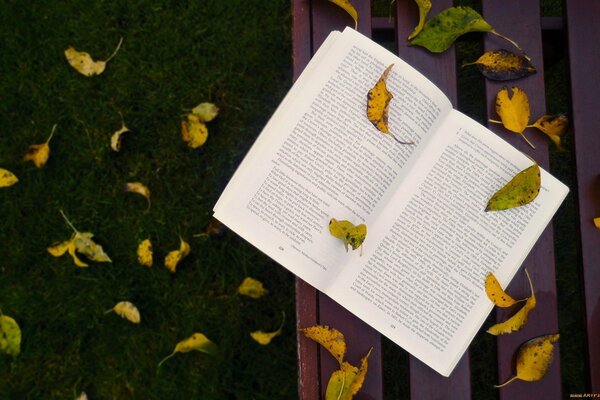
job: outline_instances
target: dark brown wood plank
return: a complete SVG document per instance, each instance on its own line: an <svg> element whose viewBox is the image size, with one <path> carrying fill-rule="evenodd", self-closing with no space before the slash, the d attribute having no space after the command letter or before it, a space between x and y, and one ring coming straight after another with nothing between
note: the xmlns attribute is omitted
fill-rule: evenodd
<svg viewBox="0 0 600 400"><path fill-rule="evenodd" d="M545 113L545 97L540 16L540 5L538 0L507 0L500 2L482 2L483 17L500 33L510 37L522 46L532 59L538 72L532 76L507 84L486 80L486 98L489 118L498 119L495 110L495 98L498 91L504 86L516 86L525 90L529 97L532 119L537 118ZM544 232L523 264L529 271L536 291L537 306L529 315L528 323L522 330L512 334L499 337L497 342L499 382L503 382L514 375L514 354L522 343L536 336L558 332L557 302L556 295L553 231L551 224ZM517 381L500 390L500 398L508 400L561 399L560 357L556 356L546 377L538 382L527 382ZM528 128L525 133L536 146L536 150L531 149L519 135L512 133L497 125L491 123L489 127L501 137L532 157L544 168L548 169L548 139L543 135ZM528 284L522 267L507 290L518 299L529 295ZM515 50L508 42L490 34L485 34L484 44L485 50L503 48ZM509 317L514 311L497 309L497 319L502 321Z"/></svg>
<svg viewBox="0 0 600 400"><path fill-rule="evenodd" d="M600 216L600 140L598 132L600 125L600 101L598 95L600 84L600 47L598 43L600 36L600 26L597 19L600 14L600 2L596 1L570 0L565 2L567 23L572 105L572 124L574 137L581 238L588 348L588 356L590 388L589 392L600 393L600 232L593 225L593 218Z"/></svg>
<svg viewBox="0 0 600 400"><path fill-rule="evenodd" d="M397 43L398 53L400 57L422 73L439 87L448 97L455 107L457 103L457 86L456 55L453 47L449 50L441 54L432 54L425 49L417 46L408 46L407 38L414 28L418 19L418 10L413 0L397 0L396 16L397 24ZM470 368L468 352L466 352L449 378L445 378L415 358L411 356L409 361L411 398L416 400L435 399L471 399ZM453 4L452 0L434 1L430 15L434 15Z"/></svg>

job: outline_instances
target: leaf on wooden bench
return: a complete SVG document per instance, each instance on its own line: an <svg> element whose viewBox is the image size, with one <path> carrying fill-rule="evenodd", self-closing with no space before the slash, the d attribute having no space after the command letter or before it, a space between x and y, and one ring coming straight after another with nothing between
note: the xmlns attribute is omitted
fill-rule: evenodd
<svg viewBox="0 0 600 400"><path fill-rule="evenodd" d="M569 123L568 118L564 115L543 115L531 125L527 127L534 127L538 129L547 135L555 144L559 150L563 150L562 149L561 139L567 129Z"/></svg>
<svg viewBox="0 0 600 400"><path fill-rule="evenodd" d="M489 272L486 277L485 284L485 290L488 297L496 306L503 308L509 307L515 304L525 300L516 300L509 295L503 290L498 281L492 272Z"/></svg>
<svg viewBox="0 0 600 400"><path fill-rule="evenodd" d="M541 181L539 165L535 162L533 165L518 173L506 184L491 197L484 211L499 211L526 205L533 201L539 193Z"/></svg>
<svg viewBox="0 0 600 400"><path fill-rule="evenodd" d="M366 237L367 232L367 228L365 224L356 225L356 226L349 221L345 220L341 220L339 221L334 218L332 218L329 223L329 230L331 235L343 241L347 253L349 243L354 251L359 247L361 247Z"/></svg>
<svg viewBox="0 0 600 400"><path fill-rule="evenodd" d="M344 357L346 352L346 344L344 335L336 329L325 326L317 325L299 330L307 337L320 344L330 352L338 361L341 367L342 366Z"/></svg>
<svg viewBox="0 0 600 400"><path fill-rule="evenodd" d="M106 61L94 61L89 53L85 52L76 51L73 47L69 47L64 53L69 64L80 73L88 77L89 77L101 74L105 69L107 64L118 52L123 42L123 38L121 38L116 48Z"/></svg>
<svg viewBox="0 0 600 400"><path fill-rule="evenodd" d="M500 335L514 332L520 330L527 322L529 312L536 306L536 299L532 283L527 269L525 269L526 274L530 285L531 295L526 301L524 306L519 311L506 321L496 324L489 328L487 332L493 335Z"/></svg>
<svg viewBox="0 0 600 400"><path fill-rule="evenodd" d="M30 145L28 150L23 159L25 161L32 161L37 168L43 167L47 162L49 158L50 152L49 142L52 138L57 126L55 123L50 134L45 143Z"/></svg>
<svg viewBox="0 0 600 400"><path fill-rule="evenodd" d="M419 12L419 21L417 25L414 29L412 33L408 36L407 40L410 40L417 36L422 30L425 24L426 18L428 14L432 7L431 0L414 0L418 6Z"/></svg>
<svg viewBox="0 0 600 400"><path fill-rule="evenodd" d="M362 387L368 368L368 357L371 355L372 347L364 358L361 359L361 365L359 369L345 361L342 364L339 370L334 371L331 376L327 386L325 400L351 400L358 392Z"/></svg>
<svg viewBox="0 0 600 400"><path fill-rule="evenodd" d="M353 19L355 23L355 28L354 28L356 31L358 24L358 12L349 0L328 0L331 2L337 5L346 11Z"/></svg>
<svg viewBox="0 0 600 400"><path fill-rule="evenodd" d="M8 170L1 168L0 169L0 188L12 186L18 182L18 178L11 172Z"/></svg>
<svg viewBox="0 0 600 400"><path fill-rule="evenodd" d="M600 229L600 217L597 217L593 219L594 224L596 228Z"/></svg>
<svg viewBox="0 0 600 400"><path fill-rule="evenodd" d="M0 314L0 353L4 353L13 357L17 357L19 355L21 348L21 331L19 325L12 317Z"/></svg>
<svg viewBox="0 0 600 400"><path fill-rule="evenodd" d="M512 97L509 93L508 89L504 87L497 93L495 109L497 113L500 117L502 121L488 120L494 123L500 123L507 129L520 135L535 150L535 146L527 139L523 133L528 126L530 115L530 107L528 97L525 91L517 87L511 88L512 92Z"/></svg>
<svg viewBox="0 0 600 400"><path fill-rule="evenodd" d="M165 361L173 356L177 353L186 353L192 351L197 351L205 353L211 355L216 355L218 352L218 347L202 333L196 332L191 336L179 342L172 353L159 362L158 369Z"/></svg>
<svg viewBox="0 0 600 400"><path fill-rule="evenodd" d="M475 62L463 64L463 66L476 65L479 71L487 78L492 80L505 81L521 78L532 74L537 71L529 59L521 55L502 49L493 51L487 51Z"/></svg>
<svg viewBox="0 0 600 400"><path fill-rule="evenodd" d="M505 386L518 379L529 382L533 381L537 381L543 378L547 373L551 365L553 358L554 344L559 338L559 334L551 334L532 339L525 343L519 348L516 359L516 375L504 383L499 385L494 385L495 388L500 388Z"/></svg>

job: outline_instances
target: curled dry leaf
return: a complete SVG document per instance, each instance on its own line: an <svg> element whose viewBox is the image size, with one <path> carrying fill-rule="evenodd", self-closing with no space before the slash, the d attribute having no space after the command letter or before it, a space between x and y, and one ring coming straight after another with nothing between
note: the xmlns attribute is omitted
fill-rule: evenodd
<svg viewBox="0 0 600 400"><path fill-rule="evenodd" d="M121 147L122 137L123 133L131 132L131 130L127 127L122 118L122 121L121 128L114 132L111 136L110 143L111 149L115 151L115 152L119 152Z"/></svg>
<svg viewBox="0 0 600 400"><path fill-rule="evenodd" d="M151 267L153 264L153 250L152 245L150 239L144 239L138 246L137 253L137 257L138 263L144 266Z"/></svg>
<svg viewBox="0 0 600 400"><path fill-rule="evenodd" d="M175 273L177 266L181 260L187 256L190 252L190 248L189 244L180 238L180 246L179 250L175 250L168 253L165 259L164 265L170 272Z"/></svg>
<svg viewBox="0 0 600 400"><path fill-rule="evenodd" d="M57 124L56 123L53 127L49 137L44 143L31 145L28 150L24 157L24 161L32 161L37 168L43 167L47 162L49 158L50 152L49 143L52 138L56 128Z"/></svg>
<svg viewBox="0 0 600 400"><path fill-rule="evenodd" d="M13 185L18 182L18 178L11 172L5 169L1 168L0 169L0 188L4 187L8 187Z"/></svg>
<svg viewBox="0 0 600 400"><path fill-rule="evenodd" d="M209 122L212 120L218 115L219 109L215 104L207 102L203 102L198 105L192 109L192 114L197 116L202 122Z"/></svg>
<svg viewBox="0 0 600 400"><path fill-rule="evenodd" d="M540 166L536 163L515 175L512 179L493 195L488 202L485 211L499 211L521 206L525 205L533 201L539 193L541 183Z"/></svg>
<svg viewBox="0 0 600 400"><path fill-rule="evenodd" d="M503 290L493 273L489 272L486 277L485 284L485 290L488 297L496 306L503 308L509 307L523 300L515 300Z"/></svg>
<svg viewBox="0 0 600 400"><path fill-rule="evenodd" d="M346 344L344 335L339 331L333 328L326 326L318 325L306 328L300 330L305 336L321 345L333 355L342 367L344 357L346 352Z"/></svg>
<svg viewBox="0 0 600 400"><path fill-rule="evenodd" d="M547 373L553 360L554 344L559 338L559 334L550 334L532 339L525 343L519 348L516 359L516 375L503 384L493 386L498 389L505 386L518 379L529 382L533 381L537 381L543 378Z"/></svg>
<svg viewBox="0 0 600 400"><path fill-rule="evenodd" d="M262 345L268 345L272 339L281 334L285 320L285 313L283 313L282 323L279 328L275 331L271 332L255 331L250 333L250 336L258 343Z"/></svg>
<svg viewBox="0 0 600 400"><path fill-rule="evenodd" d="M123 187L123 191L126 192L136 193L142 196L147 200L148 204L148 208L150 208L151 203L150 202L150 196L151 194L149 188L145 185L140 182L127 182Z"/></svg>
<svg viewBox="0 0 600 400"><path fill-rule="evenodd" d="M560 151L562 148L561 139L567 129L569 123L568 118L564 115L544 115L537 120L531 125L528 127L534 127L538 129L547 135L555 144Z"/></svg>
<svg viewBox="0 0 600 400"><path fill-rule="evenodd" d="M354 251L359 247L361 247L366 237L367 232L367 228L365 224L361 224L356 226L346 220L339 221L334 218L332 218L329 223L329 230L331 235L343 241L347 253L348 249L348 245L349 243Z"/></svg>
<svg viewBox="0 0 600 400"><path fill-rule="evenodd" d="M358 21L358 12L349 0L328 0L331 2L337 5L343 9L351 16L355 23L355 29L357 29Z"/></svg>
<svg viewBox="0 0 600 400"><path fill-rule="evenodd" d="M529 59L521 55L502 49L499 50L488 51L483 54L476 62L464 64L463 66L476 65L480 72L488 79L502 81L517 79L530 75L537 71Z"/></svg>
<svg viewBox="0 0 600 400"><path fill-rule="evenodd" d="M529 312L536 306L536 298L534 292L532 283L527 269L525 269L526 274L530 285L531 295L526 301L524 306L519 311L506 321L496 324L489 328L487 332L493 335L500 335L514 332L520 330L527 322Z"/></svg>
<svg viewBox="0 0 600 400"><path fill-rule="evenodd" d="M490 122L498 123L499 122L507 129L520 135L535 150L535 146L523 135L524 130L528 127L530 115L530 107L528 97L526 92L517 87L512 87L512 98L509 94L508 89L505 87L497 93L495 106L497 114L501 117L501 121L490 120Z"/></svg>
<svg viewBox="0 0 600 400"><path fill-rule="evenodd" d="M12 317L0 314L0 352L16 358L19 355L21 346L21 331L19 325Z"/></svg>
<svg viewBox="0 0 600 400"><path fill-rule="evenodd" d="M181 127L181 131L182 139L188 146L188 147L195 148L201 147L206 141L208 136L208 130L206 126L200 119L196 114L190 114L187 116L187 120L182 121Z"/></svg>
<svg viewBox="0 0 600 400"><path fill-rule="evenodd" d="M261 282L255 279L247 276L238 288L238 294L250 297L254 299L258 299L268 293Z"/></svg>
<svg viewBox="0 0 600 400"><path fill-rule="evenodd" d="M216 355L218 351L217 346L203 334L198 331L191 336L179 342L175 347L174 351L169 355L159 362L158 367L160 367L165 361L173 356L177 353L186 353L192 351L197 351L205 353L212 355Z"/></svg>
<svg viewBox="0 0 600 400"><path fill-rule="evenodd" d="M412 33L408 36L407 40L410 40L417 36L422 30L425 24L426 18L428 14L432 7L431 0L414 0L418 6L419 12L419 21L417 25L414 29Z"/></svg>
<svg viewBox="0 0 600 400"><path fill-rule="evenodd" d="M64 53L69 64L80 73L88 77L89 77L101 74L105 69L107 64L118 52L123 42L123 38L121 38L116 48L106 61L94 61L90 54L86 52L80 52L71 47L68 48Z"/></svg>
<svg viewBox="0 0 600 400"><path fill-rule="evenodd" d="M139 324L141 321L141 317L139 311L135 305L130 302L126 301L122 301L117 303L114 307L106 312L107 313L114 311L118 315L126 319L135 324Z"/></svg>

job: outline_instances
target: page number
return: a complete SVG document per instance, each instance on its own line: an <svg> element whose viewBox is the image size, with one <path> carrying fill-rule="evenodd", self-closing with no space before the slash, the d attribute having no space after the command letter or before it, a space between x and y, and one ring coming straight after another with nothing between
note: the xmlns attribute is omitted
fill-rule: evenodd
<svg viewBox="0 0 600 400"><path fill-rule="evenodd" d="M283 246L279 246L278 248L280 251L284 251L284 247Z"/></svg>

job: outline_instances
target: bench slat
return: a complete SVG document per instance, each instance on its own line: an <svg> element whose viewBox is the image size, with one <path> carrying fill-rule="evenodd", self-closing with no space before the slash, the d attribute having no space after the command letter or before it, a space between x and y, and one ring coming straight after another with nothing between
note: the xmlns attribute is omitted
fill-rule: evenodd
<svg viewBox="0 0 600 400"><path fill-rule="evenodd" d="M498 31L519 43L531 57L538 72L531 76L517 81L505 83L486 80L486 93L489 118L498 119L495 109L495 98L498 91L504 86L516 86L525 90L529 97L532 119L537 118L545 113L545 100L543 60L539 1L506 0L501 2L482 2L483 17ZM514 355L521 344L536 336L558 332L558 326L553 233L552 225L549 224L523 265L531 275L537 298L537 306L529 315L528 323L521 331L499 337L497 341L498 365L498 382L503 382L515 374ZM556 356L545 378L537 382L529 382L517 381L500 390L500 398L508 400L561 399L560 357ZM543 167L549 169L548 139L542 134L531 129L526 130L525 134L536 146L536 150L531 149L519 135L509 132L499 125L490 124L490 128L501 137L531 156ZM518 299L529 295L529 289L525 274L522 267L507 290ZM512 51L516 50L507 42L490 34L486 34L484 41L485 50L504 48ZM498 321L503 321L513 314L514 310L497 309L496 313Z"/></svg>
<svg viewBox="0 0 600 400"><path fill-rule="evenodd" d="M593 226L593 218L600 216L600 138L598 132L600 124L598 89L600 89L600 48L598 42L600 38L600 26L597 19L600 14L600 2L596 1L570 0L566 2L566 10L572 98L572 123L576 163L581 242L587 330L590 392L600 393L600 236L600 232Z"/></svg>

